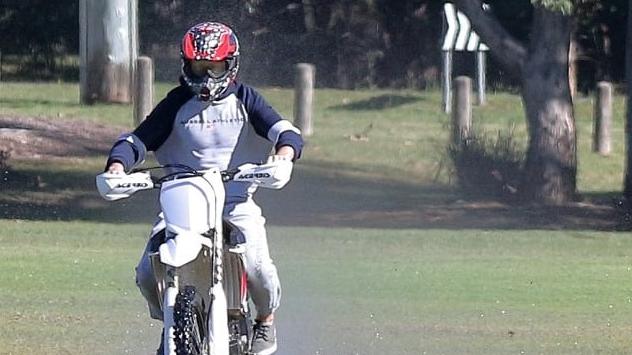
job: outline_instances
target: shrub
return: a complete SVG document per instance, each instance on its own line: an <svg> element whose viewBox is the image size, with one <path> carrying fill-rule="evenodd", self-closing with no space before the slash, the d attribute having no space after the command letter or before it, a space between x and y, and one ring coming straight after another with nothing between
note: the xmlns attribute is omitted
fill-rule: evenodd
<svg viewBox="0 0 632 355"><path fill-rule="evenodd" d="M473 198L486 198L508 200L512 200L518 197L518 187L522 174L522 168L525 157L524 149L515 141L513 129L506 133L499 131L496 135L491 137L486 133L473 133L461 144L451 144L448 148L448 155L452 163L452 169L451 176L456 176L458 186L466 196Z"/></svg>

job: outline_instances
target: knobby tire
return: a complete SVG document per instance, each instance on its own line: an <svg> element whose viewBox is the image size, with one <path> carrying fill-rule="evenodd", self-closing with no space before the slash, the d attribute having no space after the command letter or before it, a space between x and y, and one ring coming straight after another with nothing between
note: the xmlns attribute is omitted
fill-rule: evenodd
<svg viewBox="0 0 632 355"><path fill-rule="evenodd" d="M245 355L249 354L250 330L252 327L250 324L248 316L244 316L246 317L234 319L229 320L229 330L230 334L229 355ZM245 338L245 341L242 339Z"/></svg>
<svg viewBox="0 0 632 355"><path fill-rule="evenodd" d="M202 305L198 297L196 298L196 288L191 286L187 286L177 295L174 307L174 340L176 348L176 355L204 355L208 353L208 348L204 345L207 341L204 323Z"/></svg>

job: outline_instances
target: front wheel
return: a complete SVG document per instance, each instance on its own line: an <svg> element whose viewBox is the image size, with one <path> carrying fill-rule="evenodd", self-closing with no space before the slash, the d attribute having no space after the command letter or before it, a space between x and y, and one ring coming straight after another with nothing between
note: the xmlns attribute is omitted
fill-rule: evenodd
<svg viewBox="0 0 632 355"><path fill-rule="evenodd" d="M191 286L185 286L185 288L179 292L176 298L174 308L174 335L175 351L176 355L207 355L209 352L209 342L207 337L206 320L204 316L204 305L202 299L197 293L195 287Z"/></svg>
<svg viewBox="0 0 632 355"><path fill-rule="evenodd" d="M230 335L229 344L229 355L245 355L249 354L249 347L251 334L250 330L252 329L252 323L247 315L237 318L229 319L229 331Z"/></svg>

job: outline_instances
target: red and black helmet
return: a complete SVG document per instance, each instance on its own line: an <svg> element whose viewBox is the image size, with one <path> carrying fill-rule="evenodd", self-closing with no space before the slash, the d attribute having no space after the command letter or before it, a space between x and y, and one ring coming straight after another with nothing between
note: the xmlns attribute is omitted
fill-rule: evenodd
<svg viewBox="0 0 632 355"><path fill-rule="evenodd" d="M221 95L236 77L239 69L239 45L237 37L231 28L221 23L213 22L204 22L191 27L184 36L181 46L182 72L184 80L194 93L204 100L213 100ZM204 68L204 63L215 62L224 62L224 70L193 70L192 65L196 61L194 66Z"/></svg>

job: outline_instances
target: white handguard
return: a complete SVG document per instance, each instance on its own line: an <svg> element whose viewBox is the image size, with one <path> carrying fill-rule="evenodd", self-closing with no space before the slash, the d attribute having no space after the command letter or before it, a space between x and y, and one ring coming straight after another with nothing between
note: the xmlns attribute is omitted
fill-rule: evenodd
<svg viewBox="0 0 632 355"><path fill-rule="evenodd" d="M148 172L142 172L127 174L105 172L96 176L96 182L97 188L100 194L105 200L112 201L126 198L139 191L153 188L154 184Z"/></svg>
<svg viewBox="0 0 632 355"><path fill-rule="evenodd" d="M234 176L233 181L238 181L254 183L259 186L272 189L281 189L290 181L293 165L292 160L278 156L271 156L266 163L260 165L248 163L238 167L239 172Z"/></svg>

